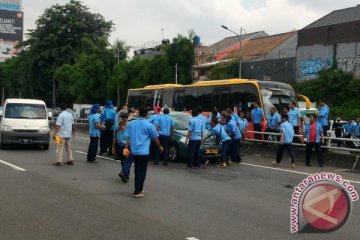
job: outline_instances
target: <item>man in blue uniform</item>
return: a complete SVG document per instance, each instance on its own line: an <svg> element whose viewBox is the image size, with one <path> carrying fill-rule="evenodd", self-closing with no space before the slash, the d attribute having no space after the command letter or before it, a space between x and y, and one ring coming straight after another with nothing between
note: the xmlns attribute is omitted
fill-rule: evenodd
<svg viewBox="0 0 360 240"><path fill-rule="evenodd" d="M278 147L276 158L276 161L273 161L273 165L278 166L280 163L282 159L284 150L287 149L289 155L291 160L291 167L295 168L295 157L293 152L292 145L294 134L294 129L292 125L288 122L288 116L283 114L282 119L282 123L280 126L280 135L281 133L280 139L280 143Z"/></svg>
<svg viewBox="0 0 360 240"><path fill-rule="evenodd" d="M168 165L168 154L169 149L170 141L173 137L174 131L174 122L172 118L169 114L170 113L169 108L164 108L163 113L163 115L159 115L157 123L157 128L159 135L159 140L164 150L162 155L163 159L163 165ZM155 153L154 164L157 165L159 164L160 153L159 150L155 150Z"/></svg>
<svg viewBox="0 0 360 240"><path fill-rule="evenodd" d="M297 136L299 133L299 129L301 126L301 116L302 118L301 112L296 106L296 102L294 101L289 104L290 111L287 113L289 120L289 122L293 127L294 132ZM298 137L295 137L293 141L298 143L300 141Z"/></svg>
<svg viewBox="0 0 360 240"><path fill-rule="evenodd" d="M188 145L188 160L187 165L185 169L191 169L194 165L195 169L200 167L200 149L201 143L203 139L203 131L204 127L203 124L204 124L202 119L198 117L198 109L196 108L192 110L192 116L193 118L189 121L188 128L188 132L185 143Z"/></svg>
<svg viewBox="0 0 360 240"><path fill-rule="evenodd" d="M227 115L226 118L226 123L227 123L226 127L226 131L228 135L229 135L231 139L230 150L231 161L238 163L242 162L241 161L240 153L241 147L241 133L239 129L236 124L236 121L232 119L232 117L231 115Z"/></svg>
<svg viewBox="0 0 360 240"><path fill-rule="evenodd" d="M135 166L135 183L134 198L140 198L144 197L143 187L146 176L147 168L149 157L149 148L151 140L153 140L155 144L159 149L160 153L162 153L163 149L158 139L158 134L156 130L151 123L146 120L148 113L148 108L142 107L139 111L139 118L128 123L127 130L128 139L124 148L123 153L124 157L129 157L131 153L133 158Z"/></svg>
<svg viewBox="0 0 360 240"><path fill-rule="evenodd" d="M99 104L94 104L90 110L90 114L88 115L89 129L90 142L87 155L87 162L92 163L96 162L96 156L98 149L98 145L100 134L100 129L104 129L106 127L101 124L100 117L101 110Z"/></svg>
<svg viewBox="0 0 360 240"><path fill-rule="evenodd" d="M254 131L259 132L263 131L262 130L262 122L264 118L264 114L262 109L259 106L259 102L257 101L256 100L253 104L253 108L251 112L251 120L253 124L253 127ZM254 134L255 138L256 139L261 139L261 134L257 133Z"/></svg>
<svg viewBox="0 0 360 240"><path fill-rule="evenodd" d="M112 143L114 128L115 125L117 120L117 116L116 112L113 108L113 104L110 100L106 102L105 107L101 114L101 121L103 126L104 124L105 128L101 130L100 147L100 153L98 154L103 154L107 152L108 152L108 155L112 155Z"/></svg>
<svg viewBox="0 0 360 240"><path fill-rule="evenodd" d="M320 103L320 108L317 114L317 122L320 123L323 129L323 132L325 136L327 135L327 131L329 130L328 120L329 116L329 108L325 101L323 100L321 100Z"/></svg>
<svg viewBox="0 0 360 240"><path fill-rule="evenodd" d="M270 112L267 116L267 128L266 132L275 133L279 133L279 127L281 123L281 117L277 112L276 108L274 107L273 106L270 110ZM272 139L275 139L277 142L278 136L270 135L267 135L266 139L268 139L272 136Z"/></svg>

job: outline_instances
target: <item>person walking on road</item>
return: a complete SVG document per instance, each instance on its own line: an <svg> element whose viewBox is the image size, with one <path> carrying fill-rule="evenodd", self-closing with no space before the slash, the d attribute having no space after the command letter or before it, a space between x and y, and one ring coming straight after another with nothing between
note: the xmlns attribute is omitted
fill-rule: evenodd
<svg viewBox="0 0 360 240"><path fill-rule="evenodd" d="M111 151L114 128L115 122L116 124L116 119L117 115L115 110L113 108L113 104L110 100L106 102L105 107L101 114L101 121L103 126L104 124L105 128L101 130L100 147L100 152L99 154L101 155L107 152L110 157L112 155Z"/></svg>
<svg viewBox="0 0 360 240"><path fill-rule="evenodd" d="M264 119L264 114L263 110L259 107L259 102L257 101L256 100L253 104L253 108L251 112L251 120L253 124L253 127L254 131L259 132L263 131L262 130L262 122ZM259 133L254 133L255 139L261 140L261 134Z"/></svg>
<svg viewBox="0 0 360 240"><path fill-rule="evenodd" d="M306 166L311 166L311 160L312 150L315 149L318 158L319 164L320 167L324 167L324 162L323 155L321 149L320 138L323 145L325 143L322 125L318 122L316 120L316 115L314 114L310 114L309 117L310 122L305 126L304 133L303 132L304 138L307 138L306 145L306 162L305 160ZM304 139L303 138L302 143L304 143Z"/></svg>
<svg viewBox="0 0 360 240"><path fill-rule="evenodd" d="M139 110L139 118L128 123L127 129L127 133L128 137L123 152L124 157L128 157L132 156L134 161L135 167L135 189L133 193L134 198L140 198L144 197L144 193L143 189L147 171L147 167L149 158L149 150L150 142L153 141L158 148L161 154L163 152L163 148L160 143L158 139L158 134L156 130L153 125L146 120L148 113L148 109L142 106Z"/></svg>
<svg viewBox="0 0 360 240"><path fill-rule="evenodd" d="M126 157L124 156L123 152L128 136L127 132L128 118L128 112L123 110L119 112L119 122L117 127L114 132L112 151L113 155L117 155L116 156L121 162L121 171L118 175L122 180L126 184L129 179L130 171L133 160L132 156Z"/></svg>
<svg viewBox="0 0 360 240"><path fill-rule="evenodd" d="M72 147L71 140L72 142L73 133L75 132L74 123L74 118L72 114L66 111L66 106L61 104L60 108L61 112L57 119L56 123L55 132L53 138L55 140L60 137L60 141L57 145L56 154L56 161L57 162L52 165L58 166L62 166L63 162L63 149L65 148L67 156L67 162L64 163L68 165L73 165L74 161L72 151Z"/></svg>
<svg viewBox="0 0 360 240"><path fill-rule="evenodd" d="M158 149L155 149L154 165L158 165L159 163L159 159L161 155L162 155L163 160L163 164L164 166L168 165L168 157L169 153L170 141L173 140L174 136L174 122L172 118L169 114L170 112L169 108L164 108L163 113L162 115L159 115L157 128L159 135L159 139L160 143L163 148L163 154L161 154L160 153Z"/></svg>
<svg viewBox="0 0 360 240"><path fill-rule="evenodd" d="M188 125L188 133L185 142L188 146L188 159L186 169L188 170L193 168L199 168L200 166L200 148L203 138L203 123L202 119L198 117L198 109L196 108L192 110L192 118L189 122Z"/></svg>
<svg viewBox="0 0 360 240"><path fill-rule="evenodd" d="M329 108L327 104L326 105L326 101L322 100L320 102L320 108L317 114L317 122L320 123L323 129L323 133L326 137L327 136L327 132L329 129L329 124L328 120L329 116Z"/></svg>
<svg viewBox="0 0 360 240"><path fill-rule="evenodd" d="M102 129L106 127L101 124L100 117L101 110L99 104L94 104L90 110L90 114L88 115L89 129L90 142L89 144L87 156L87 162L91 163L95 163L96 161L96 155L98 151L98 144L100 136L100 129Z"/></svg>
<svg viewBox="0 0 360 240"><path fill-rule="evenodd" d="M278 147L276 158L276 161L273 161L273 165L278 166L281 162L283 155L284 150L287 149L289 155L291 160L291 167L295 169L295 158L294 153L292 148L292 144L294 136L294 129L292 125L288 122L289 118L287 115L283 115L282 118L282 123L280 126L280 135L281 133L280 139L280 143Z"/></svg>

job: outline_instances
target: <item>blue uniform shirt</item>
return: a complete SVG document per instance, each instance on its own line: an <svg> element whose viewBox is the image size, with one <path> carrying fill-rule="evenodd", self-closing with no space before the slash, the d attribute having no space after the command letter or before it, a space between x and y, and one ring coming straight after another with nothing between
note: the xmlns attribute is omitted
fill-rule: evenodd
<svg viewBox="0 0 360 240"><path fill-rule="evenodd" d="M355 136L360 137L360 125L358 122L355 126L354 124L354 130Z"/></svg>
<svg viewBox="0 0 360 240"><path fill-rule="evenodd" d="M240 117L235 113L234 113L230 116L232 116L232 120L234 120L237 125L240 119Z"/></svg>
<svg viewBox="0 0 360 240"><path fill-rule="evenodd" d="M319 114L319 116L317 118L317 122L321 124L323 126L328 126L329 107L326 105L325 105L321 107L318 112Z"/></svg>
<svg viewBox="0 0 360 240"><path fill-rule="evenodd" d="M357 126L352 124L346 123L343 127L345 131L345 134L348 135L352 135L354 133L355 129L355 126Z"/></svg>
<svg viewBox="0 0 360 240"><path fill-rule="evenodd" d="M116 121L117 116L116 118L117 115L115 110L111 108L106 108L102 111L101 116L101 121L104 126L107 119L109 119L113 120L113 124L114 123L111 129L114 130L116 125L115 126L117 119Z"/></svg>
<svg viewBox="0 0 360 240"><path fill-rule="evenodd" d="M158 118L161 116L158 114L153 114L148 118L148 122L150 122L154 127L158 126Z"/></svg>
<svg viewBox="0 0 360 240"><path fill-rule="evenodd" d="M212 118L212 113L210 113L208 117L206 119L206 129L210 130L211 128L210 122ZM217 113L217 116L216 116L219 122L221 119L221 115L218 111Z"/></svg>
<svg viewBox="0 0 360 240"><path fill-rule="evenodd" d="M149 148L151 140L158 137L159 136L153 125L143 118L139 118L137 119L132 121L128 123L127 132L128 137L130 140L130 146L131 154L134 155L148 155L149 153Z"/></svg>
<svg viewBox="0 0 360 240"><path fill-rule="evenodd" d="M202 128L203 126L202 131L202 136L205 137L205 134L204 136L206 129L206 117L203 115L201 114L200 113L197 117L201 119L202 123Z"/></svg>
<svg viewBox="0 0 360 240"><path fill-rule="evenodd" d="M248 122L246 118L240 118L239 123L238 121L239 125L239 128L241 132L245 132L248 125Z"/></svg>
<svg viewBox="0 0 360 240"><path fill-rule="evenodd" d="M190 131L192 133L189 139L190 140L202 140L203 130L203 123L202 119L198 117L193 117L189 122L188 127L188 131Z"/></svg>
<svg viewBox="0 0 360 240"><path fill-rule="evenodd" d="M114 137L116 137L117 144L120 146L125 146L128 136L129 137L127 133L127 129L121 129L117 131L116 129L114 132Z"/></svg>
<svg viewBox="0 0 360 240"><path fill-rule="evenodd" d="M92 137L100 137L100 129L95 127L97 123L100 123L100 114L96 113L97 114L92 114L88 115L89 129L89 136Z"/></svg>
<svg viewBox="0 0 360 240"><path fill-rule="evenodd" d="M321 134L323 131L323 129L320 123L315 123L316 125L316 138L315 142L318 143L320 142L320 138ZM304 131L306 134L307 138L307 142L310 142L310 131L311 123L308 123L305 127Z"/></svg>
<svg viewBox="0 0 360 240"><path fill-rule="evenodd" d="M219 124L216 125L216 126L211 129L211 134L217 137L222 141L220 142L224 142L228 140L232 140L231 139L226 132L223 126Z"/></svg>
<svg viewBox="0 0 360 240"><path fill-rule="evenodd" d="M171 128L175 127L174 126L174 122L172 118L172 117L167 114L163 114L165 115L159 115L157 123L160 129L159 128L159 133L160 135L169 136L171 135Z"/></svg>
<svg viewBox="0 0 360 240"><path fill-rule="evenodd" d="M294 130L292 125L287 121L280 125L280 132L283 133L284 133L284 139L283 137L284 144L288 144L292 143L294 135Z"/></svg>
<svg viewBox="0 0 360 240"><path fill-rule="evenodd" d="M226 130L228 134L233 136L233 139L241 139L241 133L238 127L237 126L235 121L230 121L226 126Z"/></svg>
<svg viewBox="0 0 360 240"><path fill-rule="evenodd" d="M269 114L267 116L267 124L269 128L273 128L280 123L281 123L281 118L280 116L276 111L273 115Z"/></svg>
<svg viewBox="0 0 360 240"><path fill-rule="evenodd" d="M301 111L297 108L295 107L294 109L290 109L288 113L289 121L289 123L293 126L298 126L298 122L300 117L301 117Z"/></svg>
<svg viewBox="0 0 360 240"><path fill-rule="evenodd" d="M253 123L261 123L262 117L264 115L263 111L260 107L256 107L258 108L254 108L251 112L253 113L251 113L252 115L252 119Z"/></svg>

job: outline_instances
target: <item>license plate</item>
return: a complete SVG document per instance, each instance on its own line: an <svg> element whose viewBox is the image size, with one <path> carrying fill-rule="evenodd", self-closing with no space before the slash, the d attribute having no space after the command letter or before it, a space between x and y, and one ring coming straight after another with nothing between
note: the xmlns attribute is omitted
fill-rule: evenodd
<svg viewBox="0 0 360 240"><path fill-rule="evenodd" d="M20 143L27 144L32 142L32 140L30 139L20 139Z"/></svg>
<svg viewBox="0 0 360 240"><path fill-rule="evenodd" d="M205 154L218 154L218 149L206 149L205 152Z"/></svg>

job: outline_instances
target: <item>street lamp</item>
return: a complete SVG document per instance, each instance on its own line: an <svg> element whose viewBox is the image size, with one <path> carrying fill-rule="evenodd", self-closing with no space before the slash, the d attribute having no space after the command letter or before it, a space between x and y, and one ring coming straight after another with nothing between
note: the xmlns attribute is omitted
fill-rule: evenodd
<svg viewBox="0 0 360 240"><path fill-rule="evenodd" d="M240 34L239 34L236 32L223 25L221 25L221 27L228 31L234 33L237 37L238 35L240 47L241 50L241 37L243 30L246 35L246 33L245 28L244 30L241 26L240 29ZM240 60L239 61L239 78L243 77L242 76L241 71L242 69L241 64L242 66L241 60L241 56L239 56Z"/></svg>

